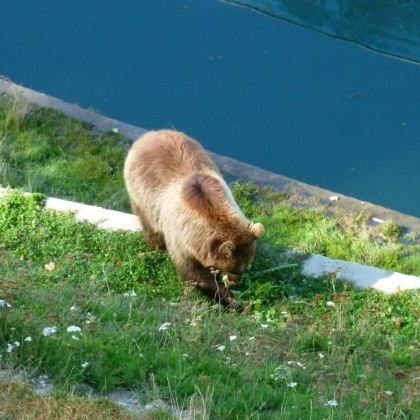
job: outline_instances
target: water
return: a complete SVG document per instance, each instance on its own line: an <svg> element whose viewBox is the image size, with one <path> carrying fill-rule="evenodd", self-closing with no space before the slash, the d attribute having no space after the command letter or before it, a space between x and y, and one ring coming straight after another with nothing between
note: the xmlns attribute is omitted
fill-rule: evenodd
<svg viewBox="0 0 420 420"><path fill-rule="evenodd" d="M184 131L198 139L209 149L303 181L412 214L420 217L420 193L418 178L420 156L420 69L418 65L375 53L352 43L335 39L318 32L335 30L334 25L320 25L316 19L305 25L315 27L317 31L290 24L251 10L212 0L153 0L115 2L107 0L74 0L70 2L20 0L13 2L0 1L2 24L0 28L0 72L16 82L146 128L173 127ZM415 41L397 35L392 47L376 34L366 41L376 41L375 48L416 61ZM270 8L277 4L291 6L308 2L271 0L247 2ZM327 0L317 3L330 5L338 2ZM377 21L380 34L384 32Z"/></svg>

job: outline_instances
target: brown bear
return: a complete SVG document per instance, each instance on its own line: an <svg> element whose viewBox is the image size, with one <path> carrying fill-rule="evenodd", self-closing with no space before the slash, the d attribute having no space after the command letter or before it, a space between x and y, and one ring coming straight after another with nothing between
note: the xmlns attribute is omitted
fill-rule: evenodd
<svg viewBox="0 0 420 420"><path fill-rule="evenodd" d="M233 293L221 282L227 278L230 282L239 282L244 271L254 257L257 239L264 233L263 224L250 222L241 211L234 199L230 190L213 161L199 143L180 132L171 130L149 131L133 144L126 158L124 168L124 177L133 211L140 219L145 237L152 247L162 250L166 249L180 274L204 293L216 301L231 307L236 306Z"/></svg>

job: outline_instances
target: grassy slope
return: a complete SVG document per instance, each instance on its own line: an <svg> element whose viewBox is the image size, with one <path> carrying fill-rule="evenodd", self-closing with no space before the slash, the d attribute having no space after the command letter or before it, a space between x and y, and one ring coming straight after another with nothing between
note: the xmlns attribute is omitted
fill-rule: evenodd
<svg viewBox="0 0 420 420"><path fill-rule="evenodd" d="M92 136L91 128L88 124L75 120L66 118L61 114L52 110L33 108L23 103L10 101L0 96L0 182L3 186L20 187L25 190L42 192L49 196L69 198L75 201L91 203L117 210L129 211L129 204L121 176L124 152L122 147L128 142L117 134L109 132Z"/></svg>
<svg viewBox="0 0 420 420"><path fill-rule="evenodd" d="M385 296L379 293L345 290L330 279L320 282L303 279L307 287L294 296L277 300L276 304L264 306L269 322L256 316L235 314L211 307L193 292L181 293L182 284L165 254L152 252L133 234L112 234L98 231L86 224L75 223L71 217L43 210L36 197L27 198L14 194L0 204L1 259L0 270L0 296L11 304L12 308L3 308L0 319L2 367L18 368L24 366L49 375L64 389L71 389L82 381L101 391L123 386L138 390L146 403L156 394L185 407L205 399L204 405L218 418L245 418L256 411L264 418L282 414L288 419L313 414L317 418L329 415L332 409L324 406L326 400L336 399L340 405L335 410L340 415L352 412L355 419L366 413L379 416L403 413L410 417L418 410L419 320L419 293ZM81 326L82 332L76 341L65 329L71 325ZM57 333L45 338L41 333L45 326L57 326ZM5 346L16 341L21 344L8 353ZM136 292L137 296L124 296L123 290ZM52 261L56 267L50 271L44 266ZM305 369L294 364L288 365L291 360L303 363ZM286 388L289 382L298 382L295 389ZM158 330L166 322L172 323L167 330ZM26 336L33 337L30 343L23 341ZM336 306L327 306L326 301L333 301ZM226 346L224 351L217 350L218 345ZM387 396L384 391L393 391L393 396ZM238 339L230 341L230 335L236 335Z"/></svg>
<svg viewBox="0 0 420 420"><path fill-rule="evenodd" d="M129 212L129 204L122 177L124 150L130 142L115 133L99 133L93 136L90 126L82 122L66 118L61 114L52 110L35 108L0 97L0 185L21 188L26 191L42 192L48 196L59 197ZM382 232L367 225L368 217L362 214L344 215L340 218L328 219L315 210L293 208L287 202L287 197L267 191L262 191L248 185L236 184L234 193L247 214L262 221L266 225L268 233L265 241L282 249L291 247L306 252L319 253L338 258L360 262L409 273L420 274L420 248L417 244L415 235L407 235L404 247L392 241L398 230L392 225Z"/></svg>
<svg viewBox="0 0 420 420"><path fill-rule="evenodd" d="M239 315L211 307L195 293L186 289L165 254L150 251L136 234L99 232L90 225L75 223L71 216L43 211L40 196L25 199L15 193L0 205L0 297L11 303L12 309L0 308L0 367L27 368L50 375L64 391L85 381L100 391L122 386L138 390L144 403L157 396L171 400L180 406L209 411L215 418L245 418L251 416L293 418L368 418L415 418L420 409L419 400L419 292L386 296L370 291L357 292L331 278L316 281L301 276L296 269L258 276L256 272L274 265L277 257L273 251L293 247L361 261L378 262L387 267L398 267L419 274L418 247L400 245L380 239L376 232L371 232L361 216L331 221L314 211L290 208L283 196L238 183L233 191L247 213L266 224L268 233L250 272L241 296L252 302L253 314ZM33 111L28 114L0 103L1 183L40 191L44 193L126 210L127 203L120 174L123 154L120 149L121 139L114 134L102 135L102 139L92 138L87 126L50 111ZM70 325L81 326L82 332L76 341L65 329ZM43 337L41 329L53 325L59 329L52 337ZM83 180L91 167L100 168L88 183ZM6 345L16 341L21 344L8 353ZM336 408L323 405L333 398L339 402ZM164 322L171 322L169 329L158 331ZM70 168L76 161L83 172ZM50 261L56 264L51 271L45 267ZM42 153L27 152L43 146ZM133 289L138 296L123 296ZM298 382L294 389L286 387L292 382ZM32 342L23 341L26 336L32 336ZM217 345L227 346L222 352ZM326 306L332 300L336 306ZM289 361L303 363L303 367Z"/></svg>

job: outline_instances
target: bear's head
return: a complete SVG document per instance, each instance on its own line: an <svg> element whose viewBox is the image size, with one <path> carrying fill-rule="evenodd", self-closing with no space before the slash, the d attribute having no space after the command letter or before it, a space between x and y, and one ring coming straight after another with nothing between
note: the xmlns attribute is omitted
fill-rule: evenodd
<svg viewBox="0 0 420 420"><path fill-rule="evenodd" d="M199 172L194 172L183 182L182 197L186 205L192 212L188 225L196 224L194 229L188 229L195 257L202 266L218 271L221 276L227 275L230 282L239 282L246 268L254 258L257 239L263 235L264 229L263 224L249 222L241 212L226 184L219 177Z"/></svg>
<svg viewBox="0 0 420 420"><path fill-rule="evenodd" d="M255 256L256 244L257 239L262 236L264 232L264 226L260 223L250 223L247 228L247 231L243 231L239 234L233 235L231 239L224 240L216 238L212 240L210 248L209 258L206 262L206 267L212 267L214 270L219 271L221 276L227 276L230 283L239 283L245 270L249 265Z"/></svg>

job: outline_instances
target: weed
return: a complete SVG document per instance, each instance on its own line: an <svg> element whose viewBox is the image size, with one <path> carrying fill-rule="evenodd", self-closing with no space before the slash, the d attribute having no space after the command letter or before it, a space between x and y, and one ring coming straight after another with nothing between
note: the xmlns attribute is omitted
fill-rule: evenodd
<svg viewBox="0 0 420 420"><path fill-rule="evenodd" d="M403 231L401 227L396 223L392 221L387 221L380 226L380 230L383 236L387 239L391 241L397 241L402 235Z"/></svg>

